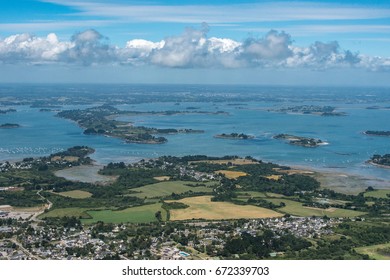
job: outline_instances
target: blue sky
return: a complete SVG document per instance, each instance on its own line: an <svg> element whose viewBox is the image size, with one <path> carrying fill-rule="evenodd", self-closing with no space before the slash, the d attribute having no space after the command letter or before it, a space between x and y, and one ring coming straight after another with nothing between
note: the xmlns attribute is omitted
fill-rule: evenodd
<svg viewBox="0 0 390 280"><path fill-rule="evenodd" d="M289 84L297 84L299 78L301 83L313 84L313 79L322 78L317 84L333 82L337 84L390 85L390 1L255 1L251 0L181 1L69 0L15 0L0 1L0 82L30 81L43 82L51 72L51 81L66 82L93 82L95 77L103 76L97 81L118 82L176 82L193 83L209 82L211 76L217 82ZM297 75L297 69L307 77L307 82ZM177 77L171 79L169 73Z"/></svg>

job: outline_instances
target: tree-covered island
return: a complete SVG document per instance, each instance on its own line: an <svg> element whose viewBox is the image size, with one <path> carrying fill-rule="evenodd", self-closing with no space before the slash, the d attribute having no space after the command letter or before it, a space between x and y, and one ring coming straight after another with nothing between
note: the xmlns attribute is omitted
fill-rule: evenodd
<svg viewBox="0 0 390 280"><path fill-rule="evenodd" d="M18 124L10 123L6 123L4 124L0 124L0 128L6 129L11 128L18 128L21 126Z"/></svg>
<svg viewBox="0 0 390 280"><path fill-rule="evenodd" d="M374 154L368 162L372 164L385 167L389 167L390 169L390 154L386 154L382 155Z"/></svg>
<svg viewBox="0 0 390 280"><path fill-rule="evenodd" d="M97 107L89 108L83 110L79 109L63 111L58 113L57 116L75 121L78 125L84 129L84 134L98 134L107 136L120 138L130 143L151 144L161 144L167 142L167 138L160 136L154 136L158 134L195 133L203 133L203 130L183 129L176 129L172 128L164 129L151 128L143 126L135 126L130 122L115 120L120 116L142 115L159 114L164 115L183 114L188 112L175 111L151 112L123 111L109 105L105 105ZM198 112L201 113L210 113L208 112Z"/></svg>
<svg viewBox="0 0 390 280"><path fill-rule="evenodd" d="M306 147L316 147L327 144L327 142L321 141L323 140L313 138L298 136L287 134L278 134L273 137L274 139L278 139L287 140L289 144L294 145Z"/></svg>
<svg viewBox="0 0 390 280"><path fill-rule="evenodd" d="M390 136L390 131L376 131L368 130L363 133L367 135L378 136Z"/></svg>
<svg viewBox="0 0 390 280"><path fill-rule="evenodd" d="M227 139L236 139L241 140L254 139L254 136L245 134L243 133L232 133L228 134L222 133L223 134L218 134L214 136L214 138Z"/></svg>
<svg viewBox="0 0 390 280"><path fill-rule="evenodd" d="M346 116L346 112L336 112L336 107L330 106L305 105L301 105L297 106L292 106L283 108L271 109L267 111L284 113L297 114L307 114L323 116Z"/></svg>
<svg viewBox="0 0 390 280"><path fill-rule="evenodd" d="M16 112L16 109L6 109L4 110L0 110L0 114L6 114L12 112Z"/></svg>

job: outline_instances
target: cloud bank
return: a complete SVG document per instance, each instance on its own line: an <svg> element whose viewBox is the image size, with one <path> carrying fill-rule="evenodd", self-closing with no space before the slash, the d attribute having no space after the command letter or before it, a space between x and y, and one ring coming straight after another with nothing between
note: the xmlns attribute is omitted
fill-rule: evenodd
<svg viewBox="0 0 390 280"><path fill-rule="evenodd" d="M204 23L200 29L188 28L180 35L168 37L158 42L154 42L142 39L134 39L127 42L125 48L109 44L109 39L95 30L88 30L74 34L69 41L60 41L55 33L51 33L44 37L39 37L28 34L16 34L0 40L0 64L22 64L35 65L48 64L99 65L103 64L136 66L141 65L152 65L171 68L250 68L254 67L269 68L305 68L319 70L347 67L352 68L362 68L377 71L390 71L390 58L369 56L342 49L337 41L329 42L315 42L309 46L304 47L294 45L291 37L288 33L271 30L261 38L248 38L241 42L226 38L207 37L209 27Z"/></svg>

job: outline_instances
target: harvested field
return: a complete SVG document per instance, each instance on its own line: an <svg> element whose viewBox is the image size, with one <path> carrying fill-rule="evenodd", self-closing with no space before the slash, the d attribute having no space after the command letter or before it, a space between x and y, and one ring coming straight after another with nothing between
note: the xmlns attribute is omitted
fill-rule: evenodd
<svg viewBox="0 0 390 280"><path fill-rule="evenodd" d="M214 172L217 174L221 173L224 174L227 178L232 179L237 179L239 177L243 176L247 176L247 173L239 171L223 170L218 170Z"/></svg>
<svg viewBox="0 0 390 280"><path fill-rule="evenodd" d="M161 181L166 181L170 180L170 176L159 176L157 177L152 177L156 180Z"/></svg>
<svg viewBox="0 0 390 280"><path fill-rule="evenodd" d="M211 202L211 196L200 196L196 197L190 197L175 201L180 202L190 206L185 209L170 210L170 220L208 219L207 220L235 219L246 218L267 218L284 216L283 214L264 208L248 205L237 205L227 202ZM170 203L174 201L166 201Z"/></svg>
<svg viewBox="0 0 390 280"><path fill-rule="evenodd" d="M278 181L282 176L283 175L271 175L269 176L263 176L266 178L270 180Z"/></svg>

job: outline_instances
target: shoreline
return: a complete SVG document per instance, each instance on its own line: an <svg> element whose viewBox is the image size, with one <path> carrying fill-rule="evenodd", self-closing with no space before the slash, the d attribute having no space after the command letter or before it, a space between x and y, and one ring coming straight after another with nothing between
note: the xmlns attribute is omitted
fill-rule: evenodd
<svg viewBox="0 0 390 280"><path fill-rule="evenodd" d="M369 160L365 162L368 163L372 165L377 167L386 169L390 169L390 166L378 164L371 161L373 160Z"/></svg>

